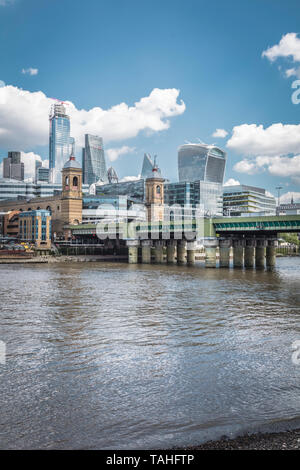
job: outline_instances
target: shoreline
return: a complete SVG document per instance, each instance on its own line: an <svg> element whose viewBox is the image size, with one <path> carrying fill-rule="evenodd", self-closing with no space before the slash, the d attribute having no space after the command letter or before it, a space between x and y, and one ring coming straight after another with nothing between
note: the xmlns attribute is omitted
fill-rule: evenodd
<svg viewBox="0 0 300 470"><path fill-rule="evenodd" d="M300 450L300 427L299 429L277 432L260 432L252 434L246 434L232 438L224 436L217 440L213 441L211 440L199 445L183 447L182 450L196 451L201 450Z"/></svg>

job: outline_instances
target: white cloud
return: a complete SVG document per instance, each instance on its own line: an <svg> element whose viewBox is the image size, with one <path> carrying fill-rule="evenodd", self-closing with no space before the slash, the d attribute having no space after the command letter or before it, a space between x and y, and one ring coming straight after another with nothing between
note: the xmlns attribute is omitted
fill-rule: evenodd
<svg viewBox="0 0 300 470"><path fill-rule="evenodd" d="M119 181L122 182L135 181L141 179L141 175L137 175L139 176L128 176L124 177Z"/></svg>
<svg viewBox="0 0 300 470"><path fill-rule="evenodd" d="M279 43L269 48L262 53L262 57L266 57L272 62L281 57L292 57L294 62L300 62L300 38L298 38L297 33L288 33L285 35L283 35Z"/></svg>
<svg viewBox="0 0 300 470"><path fill-rule="evenodd" d="M277 123L264 128L263 125L249 124L244 124L234 127L233 130L232 137L228 140L226 145L229 149L245 155L251 155L255 156L262 155L270 156L275 155L286 155L290 153L295 153L300 152L300 124L296 125Z"/></svg>
<svg viewBox="0 0 300 470"><path fill-rule="evenodd" d="M27 152L22 152L21 155L21 160L24 164L24 179L33 178L35 177L35 162L38 161L42 162L40 155L33 153L35 152L31 152L25 153ZM46 161L44 164L43 162L43 166L46 166Z"/></svg>
<svg viewBox="0 0 300 470"><path fill-rule="evenodd" d="M84 134L88 133L102 136L105 142L122 140L136 137L141 132L146 131L157 132L168 129L170 125L169 118L180 115L185 112L185 105L183 101L177 102L180 90L174 89L155 89L146 97L142 98L132 106L123 103L113 106L106 110L99 107L95 107L89 110L77 109L73 103L68 102L67 111L71 118L71 135L75 137L77 146L84 146ZM5 86L0 89L0 147L31 149L38 145L48 145L49 124L48 117L50 107L53 103L52 99L47 97L42 91L34 92L27 91L13 86Z"/></svg>
<svg viewBox="0 0 300 470"><path fill-rule="evenodd" d="M39 70L37 68L33 68L29 67L31 68L25 69L23 68L21 72L23 73L21 74L28 74L32 76L33 76L37 75Z"/></svg>
<svg viewBox="0 0 300 470"><path fill-rule="evenodd" d="M300 67L296 68L292 67L294 68L287 69L285 72L286 77L288 78L294 76L298 78L300 78Z"/></svg>
<svg viewBox="0 0 300 470"><path fill-rule="evenodd" d="M238 172L240 173L244 173L250 175L257 173L258 169L254 161L253 163L251 160L243 159L234 165L233 169Z"/></svg>
<svg viewBox="0 0 300 470"><path fill-rule="evenodd" d="M213 134L212 135L213 137L220 138L225 138L228 134L228 132L226 130L217 128Z"/></svg>
<svg viewBox="0 0 300 470"><path fill-rule="evenodd" d="M300 203L300 192L287 192L289 193L282 194L280 197L280 202L281 204L285 204L290 203L293 197L294 203Z"/></svg>
<svg viewBox="0 0 300 470"><path fill-rule="evenodd" d="M110 148L105 151L106 155L110 161L114 161L118 159L121 155L127 154L135 151L135 147L123 146L119 148Z"/></svg>
<svg viewBox="0 0 300 470"><path fill-rule="evenodd" d="M229 178L224 184L223 186L236 186L242 184L239 181L234 179L235 178Z"/></svg>

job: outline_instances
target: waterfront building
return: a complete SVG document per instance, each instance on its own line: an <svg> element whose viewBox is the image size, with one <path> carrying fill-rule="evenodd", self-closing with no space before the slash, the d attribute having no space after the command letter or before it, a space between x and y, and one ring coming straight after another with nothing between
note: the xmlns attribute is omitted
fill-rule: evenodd
<svg viewBox="0 0 300 470"><path fill-rule="evenodd" d="M0 201L10 199L16 199L18 198L29 199L36 196L36 187L35 183L29 182L20 181L13 179L2 178L4 179L0 179Z"/></svg>
<svg viewBox="0 0 300 470"><path fill-rule="evenodd" d="M251 215L251 213L260 213L264 215L276 215L276 202L275 197L267 195L265 189L261 188L244 185L237 185L235 186L225 186L223 190L223 214L232 216Z"/></svg>
<svg viewBox="0 0 300 470"><path fill-rule="evenodd" d="M75 148L75 143L74 138L70 137L70 117L66 114L65 105L61 104L54 104L51 109L49 119L50 123L49 134L49 157L50 179L52 183L61 183L61 172L64 165L68 160Z"/></svg>
<svg viewBox="0 0 300 470"><path fill-rule="evenodd" d="M99 181L107 182L107 175L103 144L103 139L100 137L87 134L85 136L85 147L82 151L82 159L83 179L83 183L90 185Z"/></svg>
<svg viewBox="0 0 300 470"><path fill-rule="evenodd" d="M34 243L37 249L42 250L49 250L51 247L51 215L49 211L45 210L33 210L29 211L23 212L18 213L19 222L18 231L18 235L21 240L27 242Z"/></svg>
<svg viewBox="0 0 300 470"><path fill-rule="evenodd" d="M179 180L180 182L187 181L187 182L200 181L223 184L226 160L226 153L219 148L213 145L188 143L179 147L178 152L178 168Z"/></svg>
<svg viewBox="0 0 300 470"><path fill-rule="evenodd" d="M147 221L160 221L164 220L164 183L165 181L155 163L154 165L151 176L147 178L145 183L146 191L146 196L145 201L147 212Z"/></svg>
<svg viewBox="0 0 300 470"><path fill-rule="evenodd" d="M165 204L170 206L175 205L183 206L187 207L190 206L194 215L196 208L200 209L202 214L209 216L221 216L223 212L222 203L222 193L223 189L222 184L204 181L195 181L191 182L185 182L165 183Z"/></svg>
<svg viewBox="0 0 300 470"><path fill-rule="evenodd" d="M24 163L21 162L21 152L11 151L9 152L8 153L8 157L3 159L3 178L8 179L12 179L20 181L24 181Z"/></svg>

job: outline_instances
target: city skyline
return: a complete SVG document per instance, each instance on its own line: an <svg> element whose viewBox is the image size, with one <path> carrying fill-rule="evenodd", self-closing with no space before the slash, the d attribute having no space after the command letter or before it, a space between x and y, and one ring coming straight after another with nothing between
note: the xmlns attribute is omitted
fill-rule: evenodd
<svg viewBox="0 0 300 470"><path fill-rule="evenodd" d="M129 10L135 12L132 18L118 0L111 6L90 0L89 7L95 14L102 8L107 18L114 18L113 30L118 29L123 42L114 41L108 24L100 31L91 29L82 44L74 35L66 35L66 46L70 53L68 58L63 55L56 39L47 37L44 27L54 22L59 25L62 21L60 2L45 2L42 8L36 0L17 0L13 3L0 6L1 37L8 46L3 52L0 95L0 162L10 149L24 151L25 169L40 156L44 162L49 158L45 137L48 131L48 109L54 97L65 99L71 120L71 133L76 138L76 157L79 161L84 133L103 136L107 166L113 165L121 179L127 176L138 176L144 153L158 154L162 173L172 181L178 181L177 166L177 149L187 141L197 142L197 138L224 149L227 155L225 182L236 182L263 187L276 196L276 186L282 186L282 200L300 197L300 148L299 105L292 103L292 84L299 74L300 39L297 30L299 15L296 1L289 1L283 5L254 1L246 6L230 0L231 9L215 1L203 9L204 2L189 1L183 9L181 2L167 2L162 6L155 2L152 10L146 13L158 22L156 35L143 33L145 6L133 1ZM73 2L68 20L75 28L88 12L77 2ZM39 45L35 46L30 33L32 11L39 20L35 33ZM101 61L94 60L94 53L105 34L109 39L101 49ZM11 27L20 15L24 21L17 32ZM20 51L19 40L13 40L13 35L22 36L25 50ZM253 41L248 40L255 21L256 30ZM49 67L57 69L57 80L53 80ZM201 12L201 27L197 28L195 18ZM210 18L214 19L214 28L208 28ZM27 119L27 111L32 113L32 121ZM266 26L264 19L267 14L270 20ZM181 43L180 36L185 37L185 46ZM139 46L135 41L137 34L140 38ZM90 50L84 54L86 50L87 40ZM126 59L129 67L124 69Z"/></svg>

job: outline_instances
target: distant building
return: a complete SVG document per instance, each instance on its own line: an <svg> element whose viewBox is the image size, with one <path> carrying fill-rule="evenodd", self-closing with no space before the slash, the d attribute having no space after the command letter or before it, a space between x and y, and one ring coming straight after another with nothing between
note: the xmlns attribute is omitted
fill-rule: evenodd
<svg viewBox="0 0 300 470"><path fill-rule="evenodd" d="M103 141L104 140L100 137L87 134L85 136L85 147L82 152L83 183L90 185L99 181L107 182L107 174L105 158L104 154Z"/></svg>
<svg viewBox="0 0 300 470"><path fill-rule="evenodd" d="M8 157L3 159L3 178L12 179L20 181L24 181L24 163L21 162L21 152L20 152L10 151L12 152L8 152Z"/></svg>
<svg viewBox="0 0 300 470"><path fill-rule="evenodd" d="M68 160L75 148L75 142L74 138L70 137L70 119L66 112L65 108L63 104L54 104L51 109L49 119L50 123L49 134L49 157L50 179L52 183L61 183L61 172L64 165Z"/></svg>
<svg viewBox="0 0 300 470"><path fill-rule="evenodd" d="M117 196L127 196L143 203L145 199L145 179L140 179L138 180L124 182L120 182L113 184L96 185L96 195Z"/></svg>
<svg viewBox="0 0 300 470"><path fill-rule="evenodd" d="M279 214L282 215L296 215L300 214L300 203L294 203L293 196L291 199L291 202L289 203L280 204L279 209Z"/></svg>
<svg viewBox="0 0 300 470"><path fill-rule="evenodd" d="M254 213L260 213L266 215L276 215L276 201L274 197L266 195L265 189L261 188L244 185L238 185L234 186L225 186L223 190L223 215L238 216Z"/></svg>
<svg viewBox="0 0 300 470"><path fill-rule="evenodd" d="M118 183L118 176L116 172L113 167L110 167L107 172L108 183L113 184Z"/></svg>
<svg viewBox="0 0 300 470"><path fill-rule="evenodd" d="M226 153L219 148L213 145L188 143L178 148L178 166L179 182L187 181L185 182L202 181L223 184L226 160Z"/></svg>
<svg viewBox="0 0 300 470"><path fill-rule="evenodd" d="M42 250L49 250L51 247L51 213L46 210L30 210L32 211L20 212L19 215L19 238L24 241L34 243L37 249Z"/></svg>
<svg viewBox="0 0 300 470"><path fill-rule="evenodd" d="M150 154L146 154L145 152L144 156L141 174L141 178L145 179L152 176L152 171L154 167L154 163L151 158Z"/></svg>
<svg viewBox="0 0 300 470"><path fill-rule="evenodd" d="M50 177L50 170L49 168L45 168L41 166L36 170L36 183L42 182L49 183Z"/></svg>

